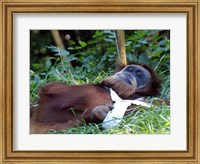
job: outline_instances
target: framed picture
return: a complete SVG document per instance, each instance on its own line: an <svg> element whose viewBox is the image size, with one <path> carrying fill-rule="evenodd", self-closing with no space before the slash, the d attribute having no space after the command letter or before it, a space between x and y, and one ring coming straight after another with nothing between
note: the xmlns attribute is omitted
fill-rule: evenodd
<svg viewBox="0 0 200 164"><path fill-rule="evenodd" d="M198 131L200 131L199 124L199 73L199 49L198 42L200 35L198 31L199 27L199 0L192 0L188 2L155 0L149 1L144 0L139 2L130 0L120 1L104 1L100 0L93 2L91 0L65 1L32 0L27 2L18 0L2 0L1 5L2 20L1 29L1 75L1 113L0 117L1 121L1 159L1 163L18 163L22 162L43 163L95 163L107 162L112 163L160 163L164 162L173 163L199 163L199 145L200 141ZM139 131L133 132L134 128L127 130L127 124L124 133L115 132L111 133L92 133L88 132L82 133L66 130L60 132L49 129L48 134L34 132L30 107L30 101L34 102L38 95L39 87L36 88L35 81L42 86L45 77L44 70L34 75L34 71L41 70L40 63L43 59L39 54L45 54L46 50L54 55L44 62L47 71L56 71L58 76L56 80L66 78L59 71L59 66L63 66L62 61L65 54L71 53L70 62L77 58L74 54L80 55L79 51L84 50L85 55L79 63L75 62L80 82L80 75L85 73L83 67L93 69L100 74L100 69L112 67L112 62L107 62L113 60L114 35L116 30L125 31L126 37L131 36L126 41L127 54L138 56L138 60L146 62L150 59L158 61L154 63L148 62L156 69L162 61L164 70L168 67L168 74L163 83L171 87L166 87L169 91L164 91L170 98L170 105L165 106L166 117L158 113L163 109L157 110L158 115L154 116L159 120L163 120L167 128L153 131L151 126L146 128L150 131L145 133ZM93 38L90 45L90 50L86 51L87 42L78 39L78 46L74 46L72 42L68 42L68 49L57 48L56 45L47 45L48 35L54 36L62 33L65 40L72 40L73 33L77 32ZM162 49L163 56L159 56L161 51L156 51L155 56L147 55L151 43L150 54L155 48ZM108 54L105 58L105 63L100 63L97 55L103 52ZM101 41L109 47L109 51L100 45ZM56 68L49 70L53 63ZM78 68L80 64L89 63L92 65L82 65ZM132 45L137 46L133 49L138 51L132 51ZM143 50L136 47L143 45ZM33 46L40 44L39 49ZM40 131L43 125L38 125ZM47 79L44 84L52 80ZM96 81L91 78L89 82ZM159 38L155 41L151 38ZM146 37L146 40L139 40Z"/></svg>

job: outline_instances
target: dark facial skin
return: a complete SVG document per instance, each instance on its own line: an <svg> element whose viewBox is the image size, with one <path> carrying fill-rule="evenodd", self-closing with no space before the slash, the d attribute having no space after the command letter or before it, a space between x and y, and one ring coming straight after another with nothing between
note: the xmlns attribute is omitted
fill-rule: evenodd
<svg viewBox="0 0 200 164"><path fill-rule="evenodd" d="M142 90L142 89L147 87L150 84L152 77L149 71L142 67L138 65L130 65L126 67L123 70L116 74L115 73L116 78L121 78L119 79L125 80L123 81L129 85L133 85L131 84L136 83L137 87L136 85L136 92Z"/></svg>

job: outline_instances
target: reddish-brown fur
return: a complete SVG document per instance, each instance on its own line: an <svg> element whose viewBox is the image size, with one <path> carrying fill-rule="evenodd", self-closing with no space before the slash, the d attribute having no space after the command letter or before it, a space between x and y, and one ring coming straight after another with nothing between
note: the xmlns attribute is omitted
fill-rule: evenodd
<svg viewBox="0 0 200 164"><path fill-rule="evenodd" d="M94 122L98 123L101 122L107 112L112 109L113 102L112 102L109 91L107 87L111 88L115 90L121 98L134 99L142 96L157 95L159 92L160 81L149 67L142 65L151 73L152 79L151 84L145 89L139 93L135 93L136 88L133 84L131 90L125 86L121 80L113 80L112 76L105 79L101 84L83 85L75 85L69 86L63 83L59 82L52 82L45 85L40 89L39 96L40 98L38 102L39 106L31 112L31 133L45 133L51 129L60 130L69 127L75 126L84 121L86 122ZM114 89L113 87L114 83L115 84Z"/></svg>

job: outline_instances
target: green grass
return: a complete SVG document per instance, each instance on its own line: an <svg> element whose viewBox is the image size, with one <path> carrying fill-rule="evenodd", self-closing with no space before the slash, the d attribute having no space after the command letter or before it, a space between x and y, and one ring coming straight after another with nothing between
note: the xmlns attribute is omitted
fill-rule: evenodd
<svg viewBox="0 0 200 164"><path fill-rule="evenodd" d="M106 130L102 130L101 124L87 124L74 128L68 128L61 131L49 130L48 134L170 134L170 106L162 102L148 109L143 107L136 107L130 110L130 113L126 116L124 116L121 122L117 127ZM64 74L60 73L57 69L53 74L39 75L31 71L31 84L30 88L31 102L35 105L38 98L38 91L41 86L48 82L53 81L61 81L67 84L79 84L77 85L88 83L96 83L102 81L106 77L110 75L102 71L97 75L93 75L87 76L84 80L79 78L79 76L73 76L72 73L68 72ZM164 77L166 78L162 86L161 93L161 98L169 97L169 77ZM149 98L149 102L157 100L157 98Z"/></svg>
<svg viewBox="0 0 200 164"><path fill-rule="evenodd" d="M141 107L137 107L132 109L132 112L128 115L123 117L122 121L121 122L117 127L111 128L107 130L102 130L101 125L102 124L90 124L81 126L74 128L68 128L61 131L50 130L48 134L169 134L170 132L170 111L169 106L168 106L164 104L159 107L158 106L154 106L148 109L145 109Z"/></svg>

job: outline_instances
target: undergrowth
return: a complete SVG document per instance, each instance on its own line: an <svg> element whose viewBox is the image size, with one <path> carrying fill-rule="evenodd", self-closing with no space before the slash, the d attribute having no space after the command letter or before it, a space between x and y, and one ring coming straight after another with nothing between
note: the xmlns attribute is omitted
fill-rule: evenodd
<svg viewBox="0 0 200 164"><path fill-rule="evenodd" d="M102 130L101 126L103 125L101 124L96 124L92 123L85 125L87 124L74 128L68 128L60 131L50 130L49 130L48 134L170 134L170 107L167 105L163 103L162 105L158 106L154 106L148 109L146 109L143 107L137 107L132 109L131 113L126 116L124 116L121 122L117 127L111 128L107 130Z"/></svg>

